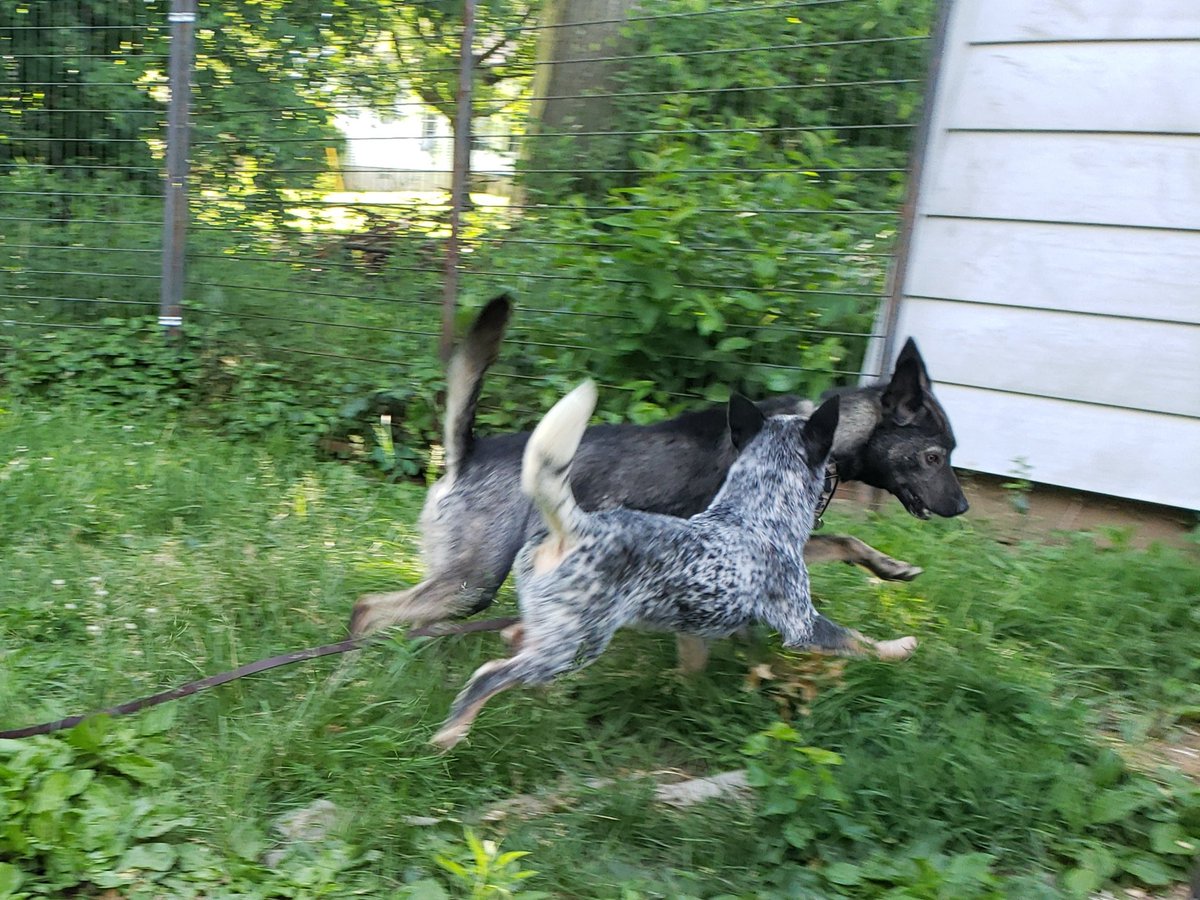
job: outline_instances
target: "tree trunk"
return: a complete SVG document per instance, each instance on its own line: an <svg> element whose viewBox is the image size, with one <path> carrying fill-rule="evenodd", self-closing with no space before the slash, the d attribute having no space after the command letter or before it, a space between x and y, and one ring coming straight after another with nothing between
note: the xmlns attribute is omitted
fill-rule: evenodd
<svg viewBox="0 0 1200 900"><path fill-rule="evenodd" d="M602 130L611 118L612 101L605 97L580 97L586 94L608 94L614 90L614 76L622 63L606 58L620 55L622 43L620 33L624 21L638 0L548 0L545 9L545 22L557 26L544 30L538 50L538 65L533 87L535 97L551 98L535 101L532 118L548 131L584 130L589 131Z"/></svg>

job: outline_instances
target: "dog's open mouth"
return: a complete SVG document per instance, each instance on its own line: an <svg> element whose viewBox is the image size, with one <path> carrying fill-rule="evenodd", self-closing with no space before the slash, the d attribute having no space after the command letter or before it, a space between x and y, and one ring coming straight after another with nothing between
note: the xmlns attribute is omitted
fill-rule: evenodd
<svg viewBox="0 0 1200 900"><path fill-rule="evenodd" d="M930 509L922 503L920 499L914 494L906 489L897 493L897 496L906 510L913 516L922 520L927 520L931 518L932 513Z"/></svg>

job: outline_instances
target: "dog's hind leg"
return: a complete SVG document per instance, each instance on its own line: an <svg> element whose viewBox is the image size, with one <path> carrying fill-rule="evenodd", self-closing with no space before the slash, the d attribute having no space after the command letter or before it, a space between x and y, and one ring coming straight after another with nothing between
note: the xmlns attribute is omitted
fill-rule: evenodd
<svg viewBox="0 0 1200 900"><path fill-rule="evenodd" d="M546 617L535 610L523 623L520 652L508 659L491 661L479 667L453 702L449 715L431 742L443 750L448 750L464 738L482 707L491 697L518 684L531 685L546 684L561 675L587 666L602 654L611 639L616 627L614 622L586 623L571 615L556 610ZM523 612L525 607L528 598L523 598Z"/></svg>
<svg viewBox="0 0 1200 900"><path fill-rule="evenodd" d="M556 635L552 645L532 643L533 638L526 634L522 639L522 651L507 659L489 661L478 668L454 701L447 718L430 742L444 751L450 749L466 736L474 720L486 702L498 693L520 684L544 684L567 672L585 665L596 658L607 644L607 640L587 640L580 632L570 636Z"/></svg>
<svg viewBox="0 0 1200 900"><path fill-rule="evenodd" d="M878 641L838 624L818 613L811 622L811 631L807 637L799 640L785 640L785 645L790 649L808 650L814 652L853 656L873 655L884 660L901 660L910 657L917 645L916 638L909 636L886 641Z"/></svg>
<svg viewBox="0 0 1200 900"><path fill-rule="evenodd" d="M848 535L811 535L804 548L805 565L828 561L840 561L861 566L883 580L911 581L924 571L919 567L886 555L860 540Z"/></svg>
<svg viewBox="0 0 1200 900"><path fill-rule="evenodd" d="M488 699L503 691L526 681L523 673L528 661L522 654L508 659L490 661L479 667L453 703L449 715L430 742L443 751L447 751L466 737L474 720Z"/></svg>
<svg viewBox="0 0 1200 900"><path fill-rule="evenodd" d="M403 623L418 626L464 616L488 605L497 587L473 587L461 581L442 576L428 579L407 590L362 595L356 602L351 616L350 631L352 636L359 637L389 626Z"/></svg>

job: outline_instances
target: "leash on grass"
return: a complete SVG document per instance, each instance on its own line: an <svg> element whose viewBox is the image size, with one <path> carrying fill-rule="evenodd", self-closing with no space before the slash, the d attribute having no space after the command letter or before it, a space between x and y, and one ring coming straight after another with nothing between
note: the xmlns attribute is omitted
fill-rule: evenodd
<svg viewBox="0 0 1200 900"><path fill-rule="evenodd" d="M354 638L313 648L286 653L243 665L235 669L190 682L171 689L94 712L16 729L0 731L0 739L15 739L50 733L73 727L89 717L100 714L121 716L192 695L257 673L311 659L361 649L378 639L374 638ZM457 623L438 623L409 630L406 637L433 637L501 630L520 621L516 616L496 619L479 620Z"/></svg>
<svg viewBox="0 0 1200 900"><path fill-rule="evenodd" d="M229 671L190 682L181 686L91 713L67 717L59 720L0 732L0 739L13 739L51 733L73 727L90 716L101 714L116 716L131 714L160 704L180 699L261 672L307 660L361 649L375 639L346 639L339 642L279 655L247 664ZM516 616L496 619L426 625L409 631L407 637L433 637L501 630L520 621ZM823 516L830 504L840 482L835 464L831 461L827 465L822 493L814 518L813 530L823 527Z"/></svg>

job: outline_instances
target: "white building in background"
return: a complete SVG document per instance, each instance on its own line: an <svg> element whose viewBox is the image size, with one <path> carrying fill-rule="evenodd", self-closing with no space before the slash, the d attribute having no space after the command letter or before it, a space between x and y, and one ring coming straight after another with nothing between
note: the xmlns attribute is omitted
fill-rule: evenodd
<svg viewBox="0 0 1200 900"><path fill-rule="evenodd" d="M338 116L334 123L347 138L341 162L345 190L388 192L449 190L453 155L453 134L449 120L438 112L410 100L397 104L394 115L384 116L374 109L363 108ZM516 162L515 141L505 130L510 126L500 120L482 119L476 121L471 160L473 190L508 195Z"/></svg>
<svg viewBox="0 0 1200 900"><path fill-rule="evenodd" d="M906 272L898 297L897 348L908 334L916 337L958 436L957 466L1007 476L1024 466L1033 481L1190 509L1200 509L1200 81L1200 0L958 0L952 3L919 183Z"/></svg>

